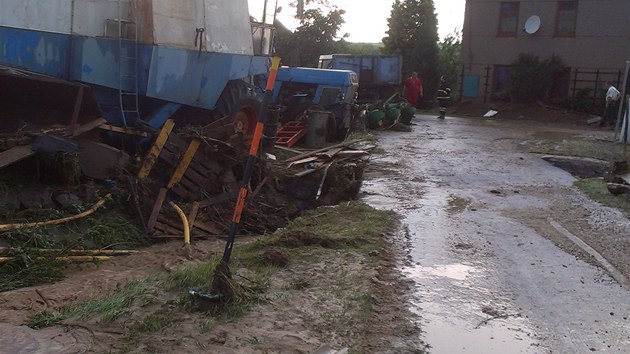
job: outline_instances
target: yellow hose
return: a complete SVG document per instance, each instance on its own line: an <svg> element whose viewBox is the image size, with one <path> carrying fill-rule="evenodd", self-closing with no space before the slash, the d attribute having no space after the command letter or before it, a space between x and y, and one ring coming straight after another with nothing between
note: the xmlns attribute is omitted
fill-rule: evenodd
<svg viewBox="0 0 630 354"><path fill-rule="evenodd" d="M190 230L187 218L186 216L180 207L175 204L174 202L170 201L169 203L172 208L177 212L180 217L182 221L184 232L184 241L186 246L190 246Z"/></svg>
<svg viewBox="0 0 630 354"><path fill-rule="evenodd" d="M12 224L6 224L0 225L0 232L9 231L17 229L23 227L28 227L26 228L45 226L55 225L66 222L75 220L89 215L93 213L105 204L105 201L111 197L111 194L107 194L104 198L101 199L91 207L82 212L78 214L63 218L59 219L37 222L28 223Z"/></svg>

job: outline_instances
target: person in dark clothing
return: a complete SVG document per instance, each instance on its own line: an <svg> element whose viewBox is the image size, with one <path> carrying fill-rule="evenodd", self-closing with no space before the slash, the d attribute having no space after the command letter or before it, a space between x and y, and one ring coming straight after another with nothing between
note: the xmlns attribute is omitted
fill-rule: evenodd
<svg viewBox="0 0 630 354"><path fill-rule="evenodd" d="M608 125L614 126L619 106L621 95L621 93L614 87L610 81L606 81L603 85L604 89L606 90L604 114L600 123L599 127L604 127Z"/></svg>
<svg viewBox="0 0 630 354"><path fill-rule="evenodd" d="M438 89L436 98L438 102L440 115L436 118L443 119L445 118L446 108L450 100L450 94L451 90L448 86L447 80L445 76L442 76L440 80L440 84Z"/></svg>

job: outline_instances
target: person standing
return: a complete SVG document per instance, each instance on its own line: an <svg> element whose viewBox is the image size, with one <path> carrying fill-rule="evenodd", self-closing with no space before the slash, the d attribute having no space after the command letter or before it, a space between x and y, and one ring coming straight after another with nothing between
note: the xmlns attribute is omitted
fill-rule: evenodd
<svg viewBox="0 0 630 354"><path fill-rule="evenodd" d="M418 76L417 72L414 71L404 82L403 95L410 104L415 107L418 99L423 97L423 89L421 80Z"/></svg>
<svg viewBox="0 0 630 354"><path fill-rule="evenodd" d="M447 80L445 76L440 77L440 84L438 89L436 98L438 102L440 115L436 118L443 119L445 118L446 108L450 100L450 94L451 90L448 86Z"/></svg>
<svg viewBox="0 0 630 354"><path fill-rule="evenodd" d="M612 84L609 80L604 83L604 88L607 90L605 98L605 104L604 115L600 123L600 127L603 127L609 124L614 127L616 116L618 111L621 94Z"/></svg>

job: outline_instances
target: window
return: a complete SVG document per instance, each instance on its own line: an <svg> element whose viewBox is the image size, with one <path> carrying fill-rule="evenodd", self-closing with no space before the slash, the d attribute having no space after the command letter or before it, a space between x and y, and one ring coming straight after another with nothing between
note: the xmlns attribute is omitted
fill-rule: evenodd
<svg viewBox="0 0 630 354"><path fill-rule="evenodd" d="M556 16L555 36L562 37L574 37L575 35L577 12L577 5L578 1L559 1L558 4Z"/></svg>
<svg viewBox="0 0 630 354"><path fill-rule="evenodd" d="M498 36L516 36L518 24L518 19L520 2L516 1L512 1L510 2L501 2L500 7L500 14L499 21Z"/></svg>

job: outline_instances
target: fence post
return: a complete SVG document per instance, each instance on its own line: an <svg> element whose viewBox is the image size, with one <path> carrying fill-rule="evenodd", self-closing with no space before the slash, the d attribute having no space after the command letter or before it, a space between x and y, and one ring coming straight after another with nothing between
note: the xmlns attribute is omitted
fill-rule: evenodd
<svg viewBox="0 0 630 354"><path fill-rule="evenodd" d="M484 86L484 105L487 101L488 90L489 84L489 79L490 75L489 74L490 70L490 66L486 66L485 69L486 73L484 77L485 81Z"/></svg>
<svg viewBox="0 0 630 354"><path fill-rule="evenodd" d="M459 99L460 104L463 100L464 79L465 71L465 64L462 66L460 78L460 82Z"/></svg>
<svg viewBox="0 0 630 354"><path fill-rule="evenodd" d="M577 67L575 70L574 80L573 78L572 93L572 99L575 99L576 95L576 90L578 74L579 69Z"/></svg>
<svg viewBox="0 0 630 354"><path fill-rule="evenodd" d="M595 83L593 99L593 107L595 107L596 106L597 98L598 87L600 86L599 82L600 76L600 71L598 68L596 71Z"/></svg>

